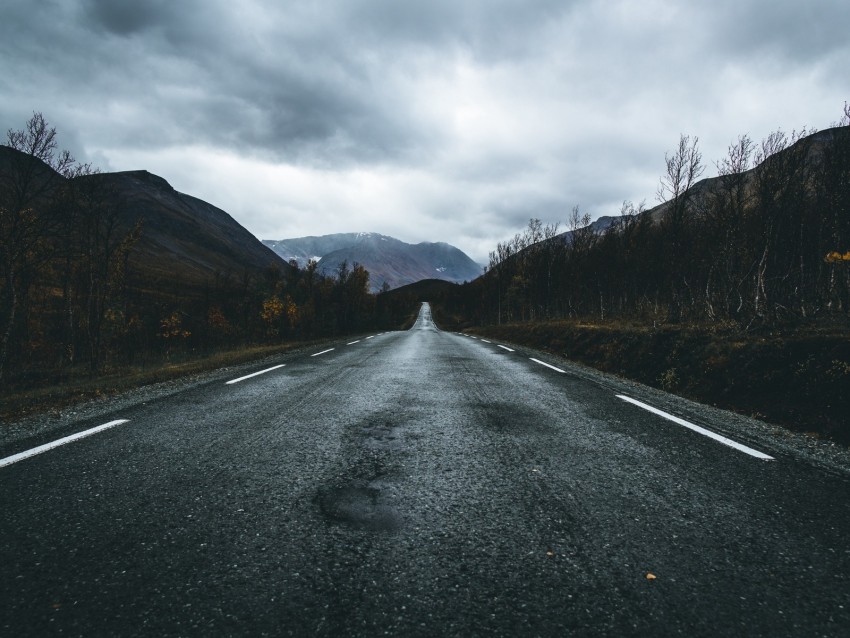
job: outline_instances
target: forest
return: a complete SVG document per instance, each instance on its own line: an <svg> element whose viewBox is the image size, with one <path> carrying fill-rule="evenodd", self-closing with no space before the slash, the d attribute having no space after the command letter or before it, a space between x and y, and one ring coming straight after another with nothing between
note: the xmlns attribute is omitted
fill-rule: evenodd
<svg viewBox="0 0 850 638"><path fill-rule="evenodd" d="M486 275L447 296L443 303L447 312L474 326L553 319L572 319L592 321L627 320L651 325L692 323L729 326L747 330L797 326L810 321L846 321L850 312L850 111L847 105L839 125L820 132L805 130L788 135L778 130L757 144L744 134L729 146L727 155L716 163L718 177L700 180L705 169L697 138L682 135L675 150L667 154L658 192L660 204L652 209L625 201L620 214L602 233L591 228L590 217L575 207L567 220L567 232L559 234L559 226L531 219L526 229L491 252Z"/></svg>
<svg viewBox="0 0 850 638"><path fill-rule="evenodd" d="M63 382L73 378L94 377L121 368L146 367L253 345L310 340L375 329L399 327L410 310L386 296L369 294L369 274L360 264L340 264L334 277L321 276L312 262L305 269L282 261L262 269L245 267L216 272L204 279L187 280L175 258L153 265L133 257L150 232L143 218L128 221L123 214L124 205L91 165L76 163L70 153L58 149L57 134L40 113L35 113L22 130L8 130L6 146L19 152L2 154L0 173L0 393Z"/></svg>

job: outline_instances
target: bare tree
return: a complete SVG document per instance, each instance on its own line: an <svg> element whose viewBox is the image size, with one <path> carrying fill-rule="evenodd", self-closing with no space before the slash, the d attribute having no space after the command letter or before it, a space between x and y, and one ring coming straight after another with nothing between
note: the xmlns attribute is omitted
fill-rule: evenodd
<svg viewBox="0 0 850 638"><path fill-rule="evenodd" d="M4 377L10 340L19 314L21 300L25 298L34 271L51 258L51 235L56 226L56 217L48 213L49 201L65 178L74 175L74 160L68 151L58 151L55 128L50 127L41 113L34 113L23 130L7 130L7 145L18 153L8 153L8 162L0 186L0 244L3 248L0 259L0 272L3 288L0 292L0 303L3 313L0 329L0 382Z"/></svg>
<svg viewBox="0 0 850 638"><path fill-rule="evenodd" d="M677 149L671 154L665 154L665 161L666 171L661 177L657 195L660 202L670 204L666 212L666 217L678 220L685 214L687 205L692 196L691 189L704 171L704 166L702 162L702 155L698 148L698 137L681 134Z"/></svg>
<svg viewBox="0 0 850 638"><path fill-rule="evenodd" d="M727 317L740 311L744 301L740 289L740 261L743 250L739 245L742 240L741 226L744 221L750 198L748 185L750 180L749 173L756 146L749 136L744 134L728 147L726 156L715 164L718 171L717 184L705 209L704 231L715 246L706 279L705 294L706 307L710 318L716 318L715 302L723 305L723 315ZM738 297L736 307L732 308L734 295Z"/></svg>
<svg viewBox="0 0 850 638"><path fill-rule="evenodd" d="M684 229L688 221L687 217L693 197L692 188L703 172L702 155L698 148L698 138L682 134L676 150L671 154L665 154L666 171L661 178L657 194L660 201L667 204L663 214L663 225L665 229L667 242L667 259L670 269L671 301L671 319L680 320L683 308L683 290L689 286L684 276L684 261L688 252L685 242L687 234Z"/></svg>

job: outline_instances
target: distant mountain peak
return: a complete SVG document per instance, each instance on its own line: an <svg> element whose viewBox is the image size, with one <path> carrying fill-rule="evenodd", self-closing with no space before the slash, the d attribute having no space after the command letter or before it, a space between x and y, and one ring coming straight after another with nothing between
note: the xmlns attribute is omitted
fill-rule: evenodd
<svg viewBox="0 0 850 638"><path fill-rule="evenodd" d="M362 264L370 274L370 284L372 291L379 291L385 283L394 288L426 279L434 278L457 283L474 279L482 274L482 268L456 247L444 242L421 242L417 244L410 244L392 237L373 232L356 232L278 240L262 240L265 244L287 261L293 260L304 268L310 259L319 261L319 270L332 276L342 262Z"/></svg>

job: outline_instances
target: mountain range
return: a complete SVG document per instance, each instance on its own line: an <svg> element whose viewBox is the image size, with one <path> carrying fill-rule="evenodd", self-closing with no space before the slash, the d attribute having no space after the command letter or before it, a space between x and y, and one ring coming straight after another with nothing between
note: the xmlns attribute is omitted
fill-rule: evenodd
<svg viewBox="0 0 850 638"><path fill-rule="evenodd" d="M344 261L349 267L355 263L362 265L370 274L370 286L373 293L381 290L385 285L392 289L426 279L437 279L457 283L473 280L482 274L482 267L457 248L445 243L424 242L416 244L410 244L394 238L376 233L360 232L335 234L279 240L263 240L264 244L286 261L294 260L302 269L311 260L318 262L318 270L327 275L333 275Z"/></svg>
<svg viewBox="0 0 850 638"><path fill-rule="evenodd" d="M342 262L362 264L370 274L370 291L377 292L385 285L394 288L424 279L435 278L457 283L474 279L482 273L482 268L460 250L445 243L408 244L397 239L374 233L348 233L275 241L260 241L226 212L198 198L177 191L164 179L145 170L98 173L75 178L110 211L114 219L115 237L128 233L137 223L141 224L141 231L128 256L128 270L136 286L151 291L199 294L205 287L223 279L258 278L265 269L274 268L286 272L292 259L303 269L311 258L319 263L319 272L333 276ZM53 189L60 189L68 180L42 162L6 146L0 146L0 175L35 171L35 178Z"/></svg>

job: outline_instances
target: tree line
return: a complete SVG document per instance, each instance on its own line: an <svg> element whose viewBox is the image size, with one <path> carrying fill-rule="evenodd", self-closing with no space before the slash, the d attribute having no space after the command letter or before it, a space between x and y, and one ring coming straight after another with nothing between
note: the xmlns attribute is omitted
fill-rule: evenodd
<svg viewBox="0 0 850 638"><path fill-rule="evenodd" d="M91 165L77 163L68 151L59 151L56 131L40 113L35 113L22 130L8 130L6 144L18 153L4 153L0 162L0 393L14 386L42 385L80 375L98 375L120 366L156 365L163 361L251 345L313 339L379 328L396 329L411 310L386 295L369 293L369 274L361 265L341 263L334 276L322 276L315 261L300 269L294 261L260 271L217 272L203 283L182 281L179 270L166 279L151 279L151 274L134 265L131 252L144 238L144 220L127 225L121 214L122 202Z"/></svg>
<svg viewBox="0 0 850 638"><path fill-rule="evenodd" d="M656 322L724 323L750 329L799 322L820 317L846 317L850 309L850 106L845 105L843 118L833 127L821 132L806 130L789 134L777 130L759 143L742 134L729 148L725 157L716 162L717 178L699 181L705 169L697 138L682 134L676 148L665 156L665 170L658 187L659 206L650 211L625 201L619 217L601 233L590 226L590 217L575 207L567 221L567 233L559 233L559 224L545 225L533 218L523 232L495 247L485 275L445 300L446 310L473 323L491 324L512 321L568 318L606 320L615 318Z"/></svg>

